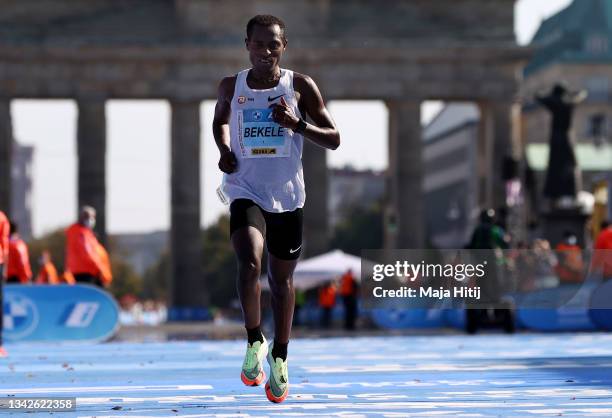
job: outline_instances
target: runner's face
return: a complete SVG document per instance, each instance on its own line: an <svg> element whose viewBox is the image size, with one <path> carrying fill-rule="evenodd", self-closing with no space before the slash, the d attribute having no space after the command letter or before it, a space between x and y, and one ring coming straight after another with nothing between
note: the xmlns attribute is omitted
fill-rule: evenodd
<svg viewBox="0 0 612 418"><path fill-rule="evenodd" d="M281 36L282 32L279 26L275 25L266 26L256 25L254 26L250 37L245 40L247 49L249 52L249 57L253 68L262 72L272 72L275 68L279 66L280 60L286 47Z"/></svg>

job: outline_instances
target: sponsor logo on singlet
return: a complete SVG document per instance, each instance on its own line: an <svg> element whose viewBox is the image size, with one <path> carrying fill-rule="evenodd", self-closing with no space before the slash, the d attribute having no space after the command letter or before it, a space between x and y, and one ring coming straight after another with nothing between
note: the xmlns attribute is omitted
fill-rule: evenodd
<svg viewBox="0 0 612 418"><path fill-rule="evenodd" d="M254 98L253 97L239 96L237 100L238 105L239 104L243 104L247 102L253 102L254 100Z"/></svg>

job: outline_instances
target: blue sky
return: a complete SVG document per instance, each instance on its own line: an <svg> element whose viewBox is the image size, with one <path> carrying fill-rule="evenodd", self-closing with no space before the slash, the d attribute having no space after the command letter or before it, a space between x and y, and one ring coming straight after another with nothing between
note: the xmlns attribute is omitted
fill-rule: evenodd
<svg viewBox="0 0 612 418"><path fill-rule="evenodd" d="M107 179L108 195L107 212L109 232L142 232L169 228L169 145L170 117L168 104L163 101L114 101L107 102L107 128L108 142ZM77 110L74 101L15 100L12 104L13 124L16 138L21 143L35 146L33 170L33 229L37 236L73 222L76 215L76 150L75 143ZM328 153L328 164L334 168L349 164L357 168L385 169L387 162L387 111L381 102L331 102L330 109L342 133L343 143L338 150ZM227 209L216 198L215 190L221 179L217 166L218 153L214 144L211 129L214 102L204 102L201 107L202 131L202 225L208 225ZM542 19L550 16L569 4L571 0L519 0L516 4L515 30L519 44L525 44L530 40ZM424 103L423 118L428 120L440 106L436 103ZM370 122L367 127L355 125L352 121L366 117ZM381 146L371 147L372 142Z"/></svg>

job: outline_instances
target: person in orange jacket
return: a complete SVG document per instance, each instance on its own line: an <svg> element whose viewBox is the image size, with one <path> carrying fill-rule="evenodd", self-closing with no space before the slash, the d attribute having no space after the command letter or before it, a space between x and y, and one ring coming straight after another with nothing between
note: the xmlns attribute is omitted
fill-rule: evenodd
<svg viewBox="0 0 612 418"><path fill-rule="evenodd" d="M101 261L102 267L101 274L102 286L107 287L111 285L112 279L112 275L110 259L109 255L105 248L99 243L96 249L99 257Z"/></svg>
<svg viewBox="0 0 612 418"><path fill-rule="evenodd" d="M10 228L10 224L8 219L4 212L0 211L0 279L3 280L6 276L6 268L8 261L9 246Z"/></svg>
<svg viewBox="0 0 612 418"><path fill-rule="evenodd" d="M558 244L555 248L559 261L555 268L557 274L561 283L579 283L583 282L585 277L584 272L584 265L581 248L577 244L577 236L570 231L565 231L563 241Z"/></svg>
<svg viewBox="0 0 612 418"><path fill-rule="evenodd" d="M36 284L45 284L54 285L59 283L59 280L57 271L51 260L50 252L46 250L42 252L40 260L40 268L39 272L35 281Z"/></svg>
<svg viewBox="0 0 612 418"><path fill-rule="evenodd" d="M8 260L8 251L9 245L10 225L7 216L0 209L0 357L5 357L8 355L2 344L3 314L3 287L6 271L6 267Z"/></svg>
<svg viewBox="0 0 612 418"><path fill-rule="evenodd" d="M108 254L101 244L98 241L94 234L93 229L95 225L96 215L95 209L89 206L83 206L81 209L78 222L70 226L66 231L66 270L72 273L77 283L88 283L97 285L103 287L107 287L112 280L112 276Z"/></svg>
<svg viewBox="0 0 612 418"><path fill-rule="evenodd" d="M60 282L64 284L72 285L76 284L75 278L74 277L70 271L66 270L65 270L61 276L59 278Z"/></svg>
<svg viewBox="0 0 612 418"><path fill-rule="evenodd" d="M354 275L351 268L342 275L339 293L343 300L345 319L344 327L348 330L353 330L355 327L355 322L357 315L357 296L358 286Z"/></svg>
<svg viewBox="0 0 612 418"><path fill-rule="evenodd" d="M336 295L336 287L333 282L329 282L319 289L319 305L321 309L322 316L321 317L321 326L324 328L329 328L331 323L331 317L332 311L335 305Z"/></svg>
<svg viewBox="0 0 612 418"><path fill-rule="evenodd" d="M20 236L18 232L18 228L16 224L11 222L10 225L9 252L9 256L7 270L7 283L17 283L26 284L30 282L32 278L32 272L29 257L29 252L26 244Z"/></svg>

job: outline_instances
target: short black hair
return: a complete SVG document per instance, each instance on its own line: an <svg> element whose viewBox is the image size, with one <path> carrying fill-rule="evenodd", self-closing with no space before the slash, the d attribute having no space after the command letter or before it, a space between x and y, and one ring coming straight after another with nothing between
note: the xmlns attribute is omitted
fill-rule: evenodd
<svg viewBox="0 0 612 418"><path fill-rule="evenodd" d="M249 39L252 33L254 25L259 25L264 27L268 27L274 25L278 25L281 30L281 37L284 43L286 43L286 38L285 34L286 30L286 26L284 22L279 18L275 16L271 15L256 15L248 21L246 29L247 39Z"/></svg>
<svg viewBox="0 0 612 418"><path fill-rule="evenodd" d="M13 222L9 222L9 234L17 233L18 232L18 228L17 224Z"/></svg>

